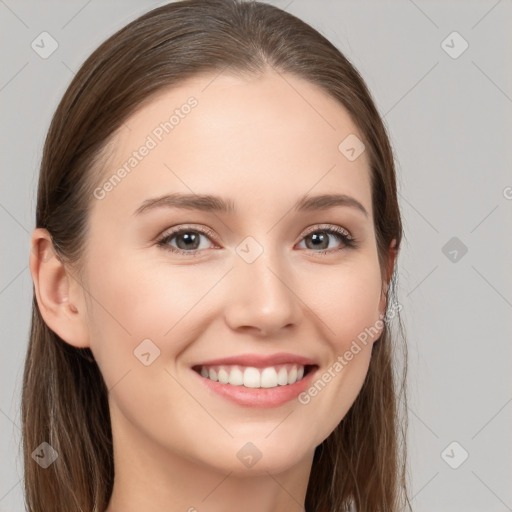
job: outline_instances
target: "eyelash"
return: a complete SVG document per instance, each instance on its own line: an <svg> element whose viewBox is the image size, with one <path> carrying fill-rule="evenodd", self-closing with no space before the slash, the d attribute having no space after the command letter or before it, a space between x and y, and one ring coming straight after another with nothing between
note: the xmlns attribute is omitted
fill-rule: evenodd
<svg viewBox="0 0 512 512"><path fill-rule="evenodd" d="M344 229L340 227L331 225L327 228L317 227L308 231L303 237L301 241L307 236L317 232L322 232L333 235L343 242L344 247L336 249L326 249L319 251L313 251L313 253L322 256L339 252L346 249L356 248L359 242ZM158 246L168 251L175 253L194 257L199 256L202 251L198 249L187 251L173 247L168 245L168 242L177 236L183 233L195 232L200 233L211 239L215 238L214 232L209 229L185 227L167 233L156 242Z"/></svg>

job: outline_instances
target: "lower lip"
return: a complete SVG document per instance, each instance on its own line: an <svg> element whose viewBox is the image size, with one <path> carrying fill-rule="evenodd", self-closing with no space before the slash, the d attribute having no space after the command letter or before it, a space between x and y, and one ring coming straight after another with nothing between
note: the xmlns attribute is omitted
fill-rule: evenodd
<svg viewBox="0 0 512 512"><path fill-rule="evenodd" d="M229 384L225 384L205 378L192 369L192 371L203 383L205 386L219 395L239 405L250 407L257 407L266 408L277 407L286 403L294 399L308 388L318 368L316 367L310 370L301 380L293 384L268 388L250 388L243 386L234 386Z"/></svg>

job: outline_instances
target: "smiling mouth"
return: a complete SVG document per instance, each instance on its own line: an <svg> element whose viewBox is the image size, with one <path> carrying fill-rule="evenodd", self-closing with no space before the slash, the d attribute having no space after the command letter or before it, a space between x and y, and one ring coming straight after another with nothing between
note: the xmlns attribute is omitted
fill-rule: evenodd
<svg viewBox="0 0 512 512"><path fill-rule="evenodd" d="M317 368L317 365L304 365L293 363L258 368L249 366L233 365L215 365L209 366L197 365L191 368L204 378L222 384L233 386L239 386L247 388L267 388L267 389L291 385L301 380L309 373Z"/></svg>

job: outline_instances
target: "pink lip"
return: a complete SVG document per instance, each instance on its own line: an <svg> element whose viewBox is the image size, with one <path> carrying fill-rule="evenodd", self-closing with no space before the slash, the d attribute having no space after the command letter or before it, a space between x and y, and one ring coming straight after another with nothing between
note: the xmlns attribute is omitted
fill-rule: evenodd
<svg viewBox="0 0 512 512"><path fill-rule="evenodd" d="M296 398L310 386L314 376L319 368L315 366L299 381L290 385L278 386L274 388L247 388L243 386L234 386L229 384L225 384L205 378L195 371L192 372L208 389L229 400L241 406L265 408L277 407Z"/></svg>
<svg viewBox="0 0 512 512"><path fill-rule="evenodd" d="M289 353L279 353L271 355L249 354L245 354L201 362L195 364L194 367L204 366L227 365L238 365L248 367L264 368L270 366L274 366L287 363L303 365L304 366L317 364L314 360L304 357Z"/></svg>

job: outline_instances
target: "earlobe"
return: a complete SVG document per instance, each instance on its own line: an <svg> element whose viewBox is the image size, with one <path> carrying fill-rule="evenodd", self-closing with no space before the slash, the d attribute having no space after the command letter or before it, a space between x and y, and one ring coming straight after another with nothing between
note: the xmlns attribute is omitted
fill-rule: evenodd
<svg viewBox="0 0 512 512"><path fill-rule="evenodd" d="M40 312L46 324L53 331L64 341L74 346L82 348L89 347L89 341L85 318L85 305L83 301L83 295L80 291L69 271L57 255L53 246L51 235L46 229L36 228L32 234L29 266L34 286L34 291Z"/></svg>

